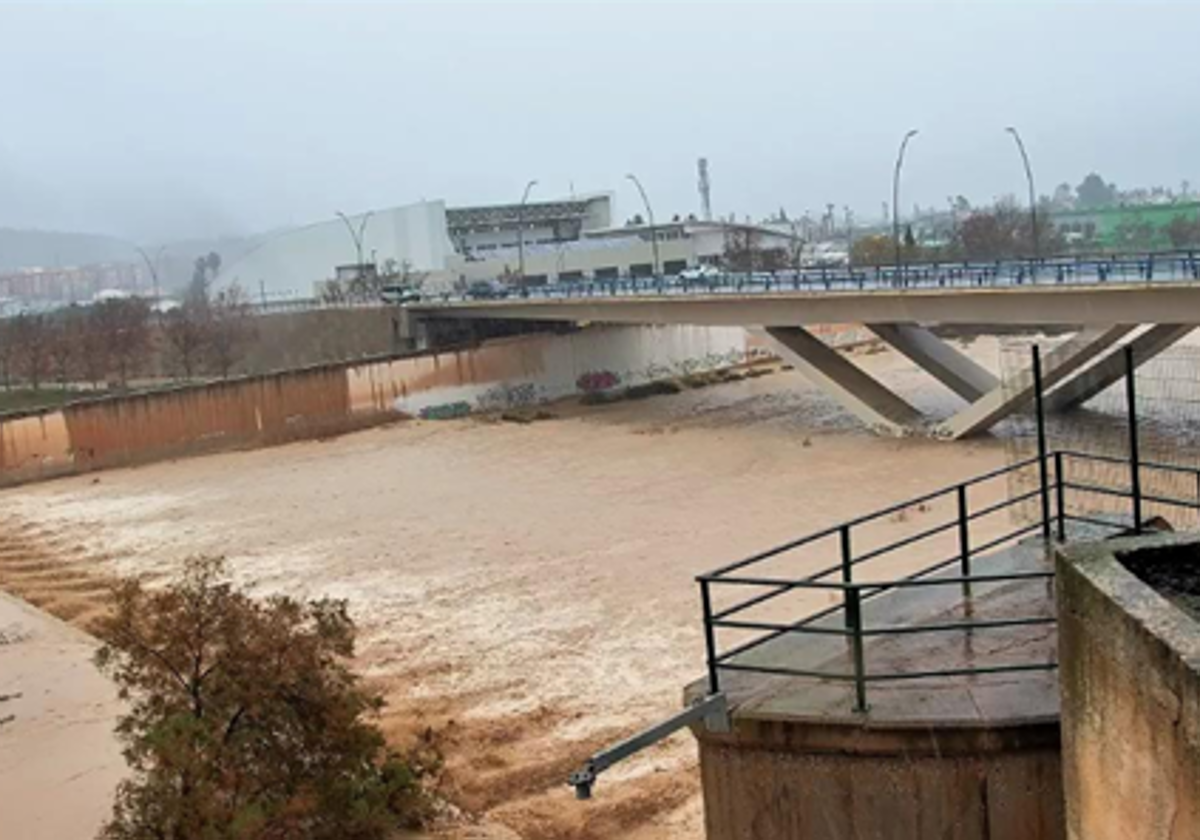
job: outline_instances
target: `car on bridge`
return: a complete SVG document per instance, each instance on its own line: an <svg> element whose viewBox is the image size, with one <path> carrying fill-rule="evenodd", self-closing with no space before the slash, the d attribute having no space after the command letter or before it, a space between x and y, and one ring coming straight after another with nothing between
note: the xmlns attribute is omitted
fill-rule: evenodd
<svg viewBox="0 0 1200 840"><path fill-rule="evenodd" d="M419 290L406 285L389 285L380 290L380 297L382 301L386 303L399 305L407 303L414 303L422 301L422 295Z"/></svg>
<svg viewBox="0 0 1200 840"><path fill-rule="evenodd" d="M470 283L465 294L469 298L478 300L497 299L504 299L508 297L510 290L500 282L493 280L481 280Z"/></svg>
<svg viewBox="0 0 1200 840"><path fill-rule="evenodd" d="M721 277L722 273L720 269L712 265L705 264L683 269L678 276L681 280L688 281L709 280Z"/></svg>

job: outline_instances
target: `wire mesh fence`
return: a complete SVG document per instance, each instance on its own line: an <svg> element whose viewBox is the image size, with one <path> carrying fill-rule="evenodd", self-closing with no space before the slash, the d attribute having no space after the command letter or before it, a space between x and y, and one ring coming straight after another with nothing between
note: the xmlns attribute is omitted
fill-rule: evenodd
<svg viewBox="0 0 1200 840"><path fill-rule="evenodd" d="M1200 346L1178 345L1144 361L1135 358L1134 387L1143 521L1160 516L1176 530L1196 528L1200 521L1200 510L1154 501L1161 498L1200 503L1200 350ZM1044 419L1047 451L1076 452L1107 457L1112 461L1067 458L1063 461L1064 479L1074 485L1102 487L1128 494L1132 489L1130 417L1125 369L1114 381L1081 405L1062 411L1047 411ZM996 430L1006 441L1007 460L1011 464L1037 455L1037 418L1030 371L1034 344L1040 347L1043 360L1065 339L1026 336L1006 338L1000 356L1005 395L1015 399L1028 392L1019 409ZM1071 513L1117 523L1133 524L1130 500L1116 495L1082 490L1069 494ZM1009 495L1015 497L1037 487L1040 477L1036 465L1009 474ZM1036 496L1012 507L1014 518L1032 522L1042 516L1040 501ZM1055 404L1056 387L1046 388L1046 404ZM1102 362L1093 360L1081 373L1097 368ZM1159 469L1159 465L1171 465L1171 470Z"/></svg>

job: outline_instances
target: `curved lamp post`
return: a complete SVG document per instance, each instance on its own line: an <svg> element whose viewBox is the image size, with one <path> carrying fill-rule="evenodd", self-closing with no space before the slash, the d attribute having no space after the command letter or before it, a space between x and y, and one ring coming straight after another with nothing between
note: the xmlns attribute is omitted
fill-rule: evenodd
<svg viewBox="0 0 1200 840"><path fill-rule="evenodd" d="M657 231L652 208L646 193L639 179L634 174L627 174L627 179L633 182L641 196L646 210L649 222L652 250L652 258L653 264L652 266L653 276L658 277L660 273L659 256L657 237Z"/></svg>
<svg viewBox="0 0 1200 840"><path fill-rule="evenodd" d="M525 276L525 253L524 230L524 212L529 195L533 187L537 185L537 180L530 180L526 186L518 209L518 237L519 279L523 283Z"/></svg>
<svg viewBox="0 0 1200 840"><path fill-rule="evenodd" d="M915 128L906 133L900 145L894 171L893 182L893 201L892 205L894 246L895 250L895 264L898 271L901 264L901 245L899 225L899 190L900 176L906 148L911 138L919 134Z"/></svg>
<svg viewBox="0 0 1200 840"><path fill-rule="evenodd" d="M342 211L336 211L337 218L340 218L345 225L352 239L355 246L358 271L361 273L363 264L363 245L365 228L370 219L373 215L373 211L368 211L363 217L356 231L350 219Z"/></svg>
<svg viewBox="0 0 1200 840"><path fill-rule="evenodd" d="M166 249L165 245L158 248L152 260L145 250L139 246L135 246L135 249L142 258L151 274L156 304L159 302L160 294L160 280L157 265Z"/></svg>
<svg viewBox="0 0 1200 840"><path fill-rule="evenodd" d="M1037 213L1035 184L1029 159L1021 137L1018 131L1015 127L1010 126L1005 129L1014 139L1022 159L1025 171L1028 186L1031 224L1031 237L1033 256L1035 260L1039 257L1039 233L1037 225Z"/></svg>

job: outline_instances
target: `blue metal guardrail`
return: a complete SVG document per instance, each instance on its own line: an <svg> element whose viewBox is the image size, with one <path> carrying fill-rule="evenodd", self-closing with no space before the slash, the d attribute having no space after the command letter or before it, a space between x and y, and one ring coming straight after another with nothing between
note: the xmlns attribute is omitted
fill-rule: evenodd
<svg viewBox="0 0 1200 840"><path fill-rule="evenodd" d="M723 672L748 672L854 683L856 711L866 711L868 685L887 681L1055 669L1055 661L983 663L968 668L879 671L866 662L865 639L904 634L986 631L1005 627L1054 624L1054 617L1037 616L868 627L862 604L888 592L902 598L905 591L937 586L962 586L966 597L972 584L1052 579L1053 571L1040 571L991 574L974 570L971 561L1038 531L1046 543L1065 540L1070 521L1109 530L1141 532L1143 502L1200 511L1200 468L1141 461L1138 452L1133 349L1126 347L1126 391L1129 420L1129 456L1125 458L1067 450L1047 451L1042 407L1040 357L1033 350L1039 445L1036 456L793 540L697 577L702 603L709 694L720 693ZM846 672L809 670L737 660L744 655L788 634L838 636L848 641L852 669ZM927 506L944 499L954 499L955 515L896 541L861 552L855 550L856 536L862 529L915 506ZM856 572L865 564L947 533L957 534L957 551L900 578L856 581ZM785 622L745 620L738 615L797 590L839 595L838 603ZM765 563L826 540L835 561L799 578L755 574ZM1040 517L981 543L972 541L972 523L1033 499L1040 501ZM970 500L972 489L1036 465L1039 486L993 504L972 508ZM1187 499L1143 493L1141 477L1145 470L1189 474L1197 487L1197 498ZM1071 507L1076 495L1098 494L1130 501L1130 521L1098 518ZM1126 466L1128 482L1115 486L1072 480L1072 464L1089 462ZM717 643L721 629L758 634L743 643L722 650ZM714 610L715 593L755 589L758 593ZM843 622L821 620L841 614ZM957 567L957 574L937 575Z"/></svg>
<svg viewBox="0 0 1200 840"><path fill-rule="evenodd" d="M1190 251L1104 257L1058 258L985 262L934 263L866 268L850 267L830 267L771 272L725 272L712 277L688 279L678 275L564 281L548 284L493 288L485 293L444 294L427 297L426 302L492 299L558 299L693 294L741 294L828 291L1037 286L1066 284L1091 285L1107 283L1200 281L1200 254Z"/></svg>

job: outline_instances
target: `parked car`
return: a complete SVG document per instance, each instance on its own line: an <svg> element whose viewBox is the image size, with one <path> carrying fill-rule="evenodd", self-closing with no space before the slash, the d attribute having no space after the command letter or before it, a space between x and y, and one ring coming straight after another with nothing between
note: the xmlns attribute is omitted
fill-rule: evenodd
<svg viewBox="0 0 1200 840"><path fill-rule="evenodd" d="M422 299L422 295L418 290L408 286L398 285L391 285L384 287L381 291L380 296L383 301L390 304L401 304L418 302Z"/></svg>
<svg viewBox="0 0 1200 840"><path fill-rule="evenodd" d="M713 279L721 276L722 272L716 267L708 264L704 264L684 269L678 274L679 278L683 280L690 281Z"/></svg>
<svg viewBox="0 0 1200 840"><path fill-rule="evenodd" d="M500 299L507 298L509 294L509 289L498 281L480 280L471 283L467 290L467 297L474 299Z"/></svg>

